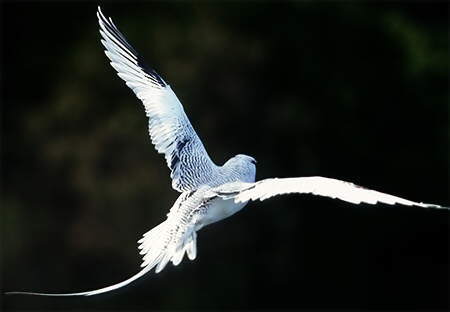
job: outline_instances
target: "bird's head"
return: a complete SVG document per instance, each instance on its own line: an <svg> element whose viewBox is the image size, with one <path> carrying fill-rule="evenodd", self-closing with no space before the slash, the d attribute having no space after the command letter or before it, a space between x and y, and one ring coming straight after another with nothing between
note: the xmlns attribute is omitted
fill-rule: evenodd
<svg viewBox="0 0 450 312"><path fill-rule="evenodd" d="M240 161L247 162L253 165L254 166L255 166L257 162L253 157L247 155L241 154L239 154L233 157L240 160Z"/></svg>
<svg viewBox="0 0 450 312"><path fill-rule="evenodd" d="M242 181L249 182L254 182L256 173L256 161L253 157L241 154L239 154L228 160L224 166L229 168L238 173L241 177Z"/></svg>

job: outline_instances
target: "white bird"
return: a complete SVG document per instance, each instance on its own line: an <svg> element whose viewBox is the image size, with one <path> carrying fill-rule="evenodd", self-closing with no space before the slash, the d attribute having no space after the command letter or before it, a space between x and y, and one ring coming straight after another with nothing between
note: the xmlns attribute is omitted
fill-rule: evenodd
<svg viewBox="0 0 450 312"><path fill-rule="evenodd" d="M365 203L370 204L382 203L392 205L397 204L427 208L449 208L437 205L416 202L376 191L367 189L348 182L322 177L273 178L255 182L256 162L254 158L240 154L230 159L221 167L213 163L187 117L180 102L171 88L154 70L144 65L142 58L128 42L112 21L104 16L99 6L97 13L102 43L105 48L105 53L118 75L143 103L149 120L149 132L152 142L159 153L163 154L171 171L172 187L181 193L168 213L166 220L146 233L138 240L140 252L143 256L142 271L120 283L96 290L74 293L9 292L8 294L21 294L51 296L89 296L108 292L124 286L139 278L154 268L157 274L171 261L176 267L182 260L186 252L189 260L195 260L197 253L197 232L205 226L231 216L243 208L249 201L262 200L278 195L292 193L311 194L334 198L355 204Z"/></svg>

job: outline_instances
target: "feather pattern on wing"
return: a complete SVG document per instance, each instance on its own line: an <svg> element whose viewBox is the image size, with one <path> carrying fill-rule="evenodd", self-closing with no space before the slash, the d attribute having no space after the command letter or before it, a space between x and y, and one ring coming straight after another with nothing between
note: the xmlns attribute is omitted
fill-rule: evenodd
<svg viewBox="0 0 450 312"><path fill-rule="evenodd" d="M152 142L159 153L164 154L167 164L171 170L172 187L181 192L195 189L204 184L213 176L217 169L216 165L212 162L199 138L188 119L180 102L171 88L154 70L145 65L142 59L136 51L128 42L111 20L106 18L99 8L97 15L100 27L101 41L105 48L105 54L110 60L111 66L118 72L118 76L125 81L126 85L131 88L138 98L143 102L146 113L149 118L149 132Z"/></svg>
<svg viewBox="0 0 450 312"><path fill-rule="evenodd" d="M292 193L309 194L318 195L337 199L356 204L364 203L371 204L382 203L391 205L398 204L409 206L417 206L425 208L440 208L449 209L442 206L411 201L403 198L372 190L362 187L352 183L335 179L316 176L312 177L280 178L274 178L262 180L255 183L243 183L240 189L235 182L232 187L218 187L215 191L221 196L227 198L234 198L236 202L245 202L251 200L258 200L262 201L274 196Z"/></svg>

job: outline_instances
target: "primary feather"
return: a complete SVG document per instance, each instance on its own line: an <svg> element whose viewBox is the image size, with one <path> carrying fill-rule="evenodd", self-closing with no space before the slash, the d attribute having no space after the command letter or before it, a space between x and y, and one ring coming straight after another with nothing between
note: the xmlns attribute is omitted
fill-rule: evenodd
<svg viewBox="0 0 450 312"><path fill-rule="evenodd" d="M155 70L149 68L138 53L128 42L111 20L106 18L99 7L97 14L102 40L106 55L110 60L111 66L116 70L118 75L143 103L149 120L149 132L152 142L159 153L164 154L167 164L171 170L172 187L180 192L195 189L206 182L204 178L215 173L217 166L213 163L185 113L182 105L171 88ZM200 170L202 175L195 174Z"/></svg>
<svg viewBox="0 0 450 312"><path fill-rule="evenodd" d="M233 198L237 202L246 202L250 200L263 200L280 195L293 193L318 195L335 199L338 199L355 204L365 203L370 204L382 203L392 205L399 204L409 206L416 206L426 208L438 208L447 209L449 208L437 205L411 201L406 199L377 191L365 188L352 183L335 179L317 176L311 177L279 178L272 178L259 181L255 183L234 183L228 186L220 186L215 190L218 195L228 198Z"/></svg>

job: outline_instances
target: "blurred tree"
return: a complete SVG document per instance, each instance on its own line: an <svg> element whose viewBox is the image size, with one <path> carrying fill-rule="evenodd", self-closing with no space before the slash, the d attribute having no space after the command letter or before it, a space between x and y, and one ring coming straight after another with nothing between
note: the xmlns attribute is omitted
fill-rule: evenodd
<svg viewBox="0 0 450 312"><path fill-rule="evenodd" d="M238 152L253 155L258 161L257 177L315 175L336 177L415 200L448 204L448 3L403 3L221 2L106 3L103 8L142 55L171 84L213 159L221 163ZM121 280L138 271L139 260L134 243L142 234L163 220L177 195L170 187L170 179L163 158L155 152L148 137L143 107L117 76L102 53L95 13L97 4L88 2L2 2L2 152L2 290L78 291L99 288ZM131 287L96 298L65 299L18 297L4 298L2 309L148 310L352 308L448 308L448 213L410 208L358 207L321 198L290 197L251 206L237 215L200 232L198 260L167 269L159 275L151 274Z"/></svg>

